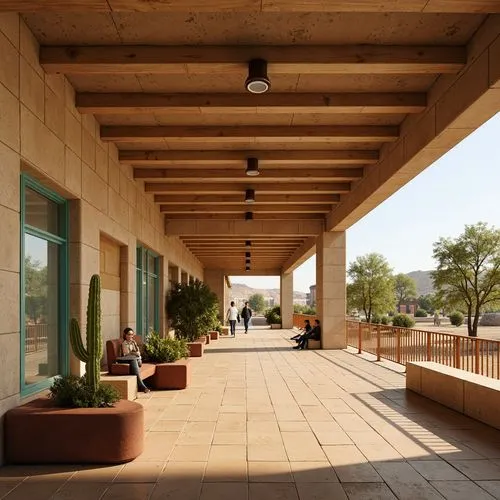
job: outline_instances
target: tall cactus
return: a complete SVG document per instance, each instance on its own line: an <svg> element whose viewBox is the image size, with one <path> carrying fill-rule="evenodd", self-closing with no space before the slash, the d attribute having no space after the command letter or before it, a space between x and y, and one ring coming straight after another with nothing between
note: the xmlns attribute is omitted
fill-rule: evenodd
<svg viewBox="0 0 500 500"><path fill-rule="evenodd" d="M70 328L70 339L73 351L77 358L86 363L86 381L96 392L100 382L100 362L102 354L101 315L101 305L100 300L101 294L100 275L92 275L90 283L87 311L87 348L83 346L79 323L75 318L71 319Z"/></svg>

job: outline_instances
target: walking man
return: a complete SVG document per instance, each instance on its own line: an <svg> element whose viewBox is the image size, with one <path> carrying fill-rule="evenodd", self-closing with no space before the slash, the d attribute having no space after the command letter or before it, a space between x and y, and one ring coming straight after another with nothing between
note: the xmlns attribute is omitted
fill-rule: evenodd
<svg viewBox="0 0 500 500"><path fill-rule="evenodd" d="M249 323L251 316L252 318L252 311L249 307L248 305L248 301L246 301L243 308L241 312L241 317L243 318L245 333L246 335L248 332Z"/></svg>
<svg viewBox="0 0 500 500"><path fill-rule="evenodd" d="M235 336L236 328L236 321L240 322L240 317L237 309L235 305L234 301L231 301L230 306L226 314L226 319L229 323L231 336Z"/></svg>

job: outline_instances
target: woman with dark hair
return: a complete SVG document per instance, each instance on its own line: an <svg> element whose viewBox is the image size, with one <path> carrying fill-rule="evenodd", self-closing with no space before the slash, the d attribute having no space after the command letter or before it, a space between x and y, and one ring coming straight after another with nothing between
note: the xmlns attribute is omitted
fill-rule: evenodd
<svg viewBox="0 0 500 500"><path fill-rule="evenodd" d="M140 367L142 364L141 354L138 345L134 339L135 333L132 328L125 328L123 332L123 340L120 346L120 356L115 360L119 363L129 364L131 373L137 376L138 389L146 393L150 392L150 390L144 383L140 375Z"/></svg>
<svg viewBox="0 0 500 500"><path fill-rule="evenodd" d="M310 324L310 320L306 319L304 321L304 327L301 332L294 336L290 338L290 340L294 340L297 342L299 342L301 337L305 334L309 333L312 328Z"/></svg>
<svg viewBox="0 0 500 500"><path fill-rule="evenodd" d="M294 346L293 349L304 349L307 345L309 339L316 340L321 340L321 331L320 322L317 318L315 321L315 325L308 333L303 335L299 341L297 346Z"/></svg>

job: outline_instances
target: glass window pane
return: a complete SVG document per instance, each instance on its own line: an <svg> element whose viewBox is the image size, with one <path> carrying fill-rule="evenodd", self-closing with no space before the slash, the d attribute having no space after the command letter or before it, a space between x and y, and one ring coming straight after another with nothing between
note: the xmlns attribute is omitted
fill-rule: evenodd
<svg viewBox="0 0 500 500"><path fill-rule="evenodd" d="M29 188L26 188L25 199L25 222L29 225L50 233L57 235L60 233L60 212L58 204L48 199Z"/></svg>
<svg viewBox="0 0 500 500"><path fill-rule="evenodd" d="M141 334L148 334L148 317L147 310L148 312L147 301L147 274L143 272L142 277L142 315Z"/></svg>
<svg viewBox="0 0 500 500"><path fill-rule="evenodd" d="M156 258L152 255L149 252L148 254L148 273L152 274L156 274L155 264Z"/></svg>
<svg viewBox="0 0 500 500"><path fill-rule="evenodd" d="M24 380L26 385L33 384L54 376L60 373L59 356L59 246L31 235L25 233L25 260L24 264L25 286L25 354Z"/></svg>
<svg viewBox="0 0 500 500"><path fill-rule="evenodd" d="M150 276L148 286L148 299L149 297L148 304L148 322L149 332L156 329L155 321L156 315L156 310L155 306L157 302L156 301L156 279L151 277Z"/></svg>

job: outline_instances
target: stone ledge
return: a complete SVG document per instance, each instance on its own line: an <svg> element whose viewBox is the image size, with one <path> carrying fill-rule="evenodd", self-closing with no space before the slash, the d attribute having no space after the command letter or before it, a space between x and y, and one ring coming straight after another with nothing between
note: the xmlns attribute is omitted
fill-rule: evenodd
<svg viewBox="0 0 500 500"><path fill-rule="evenodd" d="M101 374L101 383L115 387L119 392L121 398L131 401L135 400L137 397L137 380L135 375L117 375Z"/></svg>

